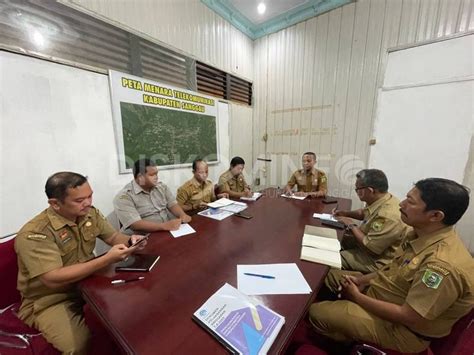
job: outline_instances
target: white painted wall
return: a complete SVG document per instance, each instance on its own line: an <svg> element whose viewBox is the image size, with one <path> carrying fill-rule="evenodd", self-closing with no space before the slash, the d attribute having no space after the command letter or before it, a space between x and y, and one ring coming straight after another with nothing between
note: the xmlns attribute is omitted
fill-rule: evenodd
<svg viewBox="0 0 474 355"><path fill-rule="evenodd" d="M474 69L473 65L474 47L474 34L458 37L394 51L389 53L383 88L379 92L378 108L373 136L377 139L377 144L370 150L369 165L384 170L391 182L391 192L403 197L415 181L431 176L447 178L463 183L472 173L472 166L468 164L471 152L471 142L474 136ZM471 209L460 222L460 234L468 247L474 251L474 242L471 231L474 226L474 215Z"/></svg>
<svg viewBox="0 0 474 355"><path fill-rule="evenodd" d="M246 36L198 0L119 0L115 1L105 0L64 0L64 4L79 6L84 10L89 12L108 21L119 23L121 27L127 27L144 34L193 56L198 59L228 72L234 73L249 80L253 80L253 41Z"/></svg>
<svg viewBox="0 0 474 355"><path fill-rule="evenodd" d="M367 165L373 126L377 104L377 93L382 85L387 61L387 48L433 39L474 30L474 0L359 0L255 41L254 50L254 91L255 95L254 118L254 156L272 157L273 161L263 166L267 169L266 180L261 170L262 182L267 185L283 185L293 169L300 164L301 153L311 149L320 155L318 166L329 173L329 190L332 194L352 198L354 207L361 205L353 189L355 173ZM268 133L267 143L262 139Z"/></svg>
<svg viewBox="0 0 474 355"><path fill-rule="evenodd" d="M58 171L75 171L87 176L94 191L94 205L107 215L113 210L112 200L119 189L132 179L132 174L119 175L109 91L108 76L7 52L0 52L0 121L1 125L0 158L0 235L16 232L22 225L47 206L47 200L43 190L47 177ZM229 142L229 113L226 103L219 103L218 112L219 141L221 146L222 162L217 165L210 166L209 178L216 182L219 175L228 168ZM160 172L159 177L174 191L185 181L191 177L191 169L173 169Z"/></svg>

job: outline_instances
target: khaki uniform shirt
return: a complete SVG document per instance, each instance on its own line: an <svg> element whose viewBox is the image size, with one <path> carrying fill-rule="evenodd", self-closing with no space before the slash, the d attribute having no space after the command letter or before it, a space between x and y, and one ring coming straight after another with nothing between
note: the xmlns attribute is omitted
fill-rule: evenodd
<svg viewBox="0 0 474 355"><path fill-rule="evenodd" d="M470 311L474 304L474 260L455 232L453 227L447 227L432 234L418 238L414 231L410 231L397 251L392 262L379 271L377 277L373 279L367 293L371 297L400 305L406 303L426 320L416 328L412 328L412 331L425 336L434 337L441 337L447 335L455 322Z"/></svg>
<svg viewBox="0 0 474 355"><path fill-rule="evenodd" d="M133 179L117 194L113 201L115 212L122 226L122 231L130 235L133 231L129 228L131 224L141 220L147 220L158 223L162 223L175 218L169 209L178 203L170 190L165 184L160 182L149 192L143 190Z"/></svg>
<svg viewBox="0 0 474 355"><path fill-rule="evenodd" d="M355 248L347 250L340 255L346 260L344 261L349 265L349 269L362 272L367 271L374 271L390 262L403 237L407 230L407 225L402 222L399 207L400 201L394 196L387 192L385 195L370 205L364 208L364 220L360 226L361 231L366 235L363 240L364 248L357 244ZM374 269L364 270L366 265L372 265Z"/></svg>
<svg viewBox="0 0 474 355"><path fill-rule="evenodd" d="M233 176L230 170L228 170L220 176L218 183L219 192L226 192L230 191L237 192L244 192L245 188L249 188L249 186L246 182L243 174L238 174L240 175Z"/></svg>
<svg viewBox="0 0 474 355"><path fill-rule="evenodd" d="M191 207L193 209L198 209L201 202L210 203L216 199L214 192L214 188L213 183L209 180L202 183L198 182L194 176L193 178L184 183L177 191L177 199L178 203L182 206L186 205Z"/></svg>
<svg viewBox="0 0 474 355"><path fill-rule="evenodd" d="M23 298L20 314L21 319L27 318L33 310L32 303L34 303L34 311L38 312L50 306L73 298L77 298L78 294L75 288L53 289L47 287L40 281L39 276L55 269L88 261L94 257L93 251L96 243L96 238L107 239L116 232L99 211L93 207L86 216L80 217L77 224L64 218L58 214L50 207L42 212L20 229L15 240L15 249L18 256L18 263L19 269L17 286Z"/></svg>
<svg viewBox="0 0 474 355"><path fill-rule="evenodd" d="M288 182L288 187L293 188L297 184L297 191L308 192L315 192L323 190L327 190L327 179L326 175L323 171L313 168L311 172L307 174L304 169L300 169L294 172L290 178Z"/></svg>

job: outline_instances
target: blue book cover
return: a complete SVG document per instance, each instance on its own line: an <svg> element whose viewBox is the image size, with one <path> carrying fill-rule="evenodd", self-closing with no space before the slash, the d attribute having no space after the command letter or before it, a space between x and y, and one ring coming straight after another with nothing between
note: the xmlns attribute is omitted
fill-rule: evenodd
<svg viewBox="0 0 474 355"><path fill-rule="evenodd" d="M249 297L227 283L215 293L194 313L193 318L204 327L232 352L238 354L246 354L251 355L266 354L269 350L285 321L284 317L273 311L264 305L256 303Z"/></svg>

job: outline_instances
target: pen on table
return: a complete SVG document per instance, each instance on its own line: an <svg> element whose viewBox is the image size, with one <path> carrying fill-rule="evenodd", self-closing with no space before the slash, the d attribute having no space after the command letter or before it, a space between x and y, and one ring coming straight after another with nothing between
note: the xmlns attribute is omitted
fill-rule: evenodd
<svg viewBox="0 0 474 355"><path fill-rule="evenodd" d="M121 279L113 280L112 279L111 284L119 284L131 282L136 281L143 280L146 278L143 276L139 276L141 277L130 279Z"/></svg>
<svg viewBox="0 0 474 355"><path fill-rule="evenodd" d="M244 273L244 275L251 276L259 277L264 278L271 279L275 279L275 277L270 275L257 274L253 273Z"/></svg>
<svg viewBox="0 0 474 355"><path fill-rule="evenodd" d="M335 207L332 211L333 216L335 212L336 212L338 208L338 202Z"/></svg>

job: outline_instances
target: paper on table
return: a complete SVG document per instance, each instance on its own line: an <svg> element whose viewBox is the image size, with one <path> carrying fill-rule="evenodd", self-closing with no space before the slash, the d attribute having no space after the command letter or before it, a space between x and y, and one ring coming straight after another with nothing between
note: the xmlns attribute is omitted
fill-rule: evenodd
<svg viewBox="0 0 474 355"><path fill-rule="evenodd" d="M246 209L247 208L247 204L242 202L234 202L233 204L219 208L221 209L218 210L222 211L226 211L234 213L238 213Z"/></svg>
<svg viewBox="0 0 474 355"><path fill-rule="evenodd" d="M242 292L248 295L275 294L306 294L311 293L311 289L298 267L295 263L284 263L280 264L268 264L246 265L237 265L237 275L238 289ZM244 275L244 273L250 273L274 276L274 280L260 277Z"/></svg>
<svg viewBox="0 0 474 355"><path fill-rule="evenodd" d="M208 203L207 206L211 208L218 208L230 205L236 202L226 198L222 198L220 199L215 201L211 203Z"/></svg>
<svg viewBox="0 0 474 355"><path fill-rule="evenodd" d="M331 221L338 222L334 217L332 214L322 213L323 214L314 213L313 216L313 218L318 218L322 220L327 220Z"/></svg>
<svg viewBox="0 0 474 355"><path fill-rule="evenodd" d="M179 229L174 231L170 231L170 232L174 238L177 238L186 235L191 234L196 232L189 224L183 223L185 224L181 224Z"/></svg>
<svg viewBox="0 0 474 355"><path fill-rule="evenodd" d="M209 218L221 221L222 220L234 214L233 213L233 212L226 211L219 209L218 208L215 212L211 209L206 209L206 210L199 212L198 211L198 215L204 216Z"/></svg>
<svg viewBox="0 0 474 355"><path fill-rule="evenodd" d="M283 194L280 196L287 198L301 200L303 200L307 197L305 196L289 195Z"/></svg>
<svg viewBox="0 0 474 355"><path fill-rule="evenodd" d="M251 201L255 201L262 196L262 193L258 192L254 192L252 196L251 197L247 197L243 196L239 198L242 200Z"/></svg>

